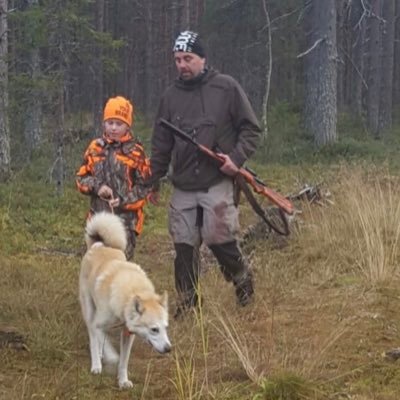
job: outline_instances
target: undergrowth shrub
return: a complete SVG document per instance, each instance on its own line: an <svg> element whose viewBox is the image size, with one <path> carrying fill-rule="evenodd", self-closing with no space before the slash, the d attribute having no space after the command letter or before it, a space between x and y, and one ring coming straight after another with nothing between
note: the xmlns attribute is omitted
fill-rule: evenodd
<svg viewBox="0 0 400 400"><path fill-rule="evenodd" d="M313 389L312 384L295 375L287 373L264 379L260 384L259 392L251 400L293 400L314 399L323 398L321 397L317 397Z"/></svg>

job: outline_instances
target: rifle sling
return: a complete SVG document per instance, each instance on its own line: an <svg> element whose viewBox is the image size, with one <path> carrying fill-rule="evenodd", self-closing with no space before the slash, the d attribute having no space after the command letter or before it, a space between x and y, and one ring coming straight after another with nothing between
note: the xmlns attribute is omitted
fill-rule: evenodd
<svg viewBox="0 0 400 400"><path fill-rule="evenodd" d="M267 224L269 228L273 230L279 234L285 236L289 235L289 229L288 222L286 218L285 213L280 209L277 210L281 219L283 227L277 227L267 216L265 212L256 199L252 191L249 187L244 177L238 174L235 178L236 184L238 187L238 189L242 191L246 197L246 198L257 215L259 215L263 221Z"/></svg>

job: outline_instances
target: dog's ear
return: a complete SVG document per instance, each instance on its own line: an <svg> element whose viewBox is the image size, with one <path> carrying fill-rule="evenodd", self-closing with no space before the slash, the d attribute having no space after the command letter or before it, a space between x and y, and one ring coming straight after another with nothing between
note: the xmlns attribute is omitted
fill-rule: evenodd
<svg viewBox="0 0 400 400"><path fill-rule="evenodd" d="M160 302L160 303L166 310L168 307L168 294L166 290L161 297Z"/></svg>
<svg viewBox="0 0 400 400"><path fill-rule="evenodd" d="M135 296L133 300L133 309L140 315L142 315L144 311L143 303L141 298L139 296Z"/></svg>

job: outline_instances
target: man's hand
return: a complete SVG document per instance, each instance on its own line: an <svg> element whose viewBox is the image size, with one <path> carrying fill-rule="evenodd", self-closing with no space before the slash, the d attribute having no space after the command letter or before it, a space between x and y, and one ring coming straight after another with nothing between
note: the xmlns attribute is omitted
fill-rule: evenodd
<svg viewBox="0 0 400 400"><path fill-rule="evenodd" d="M238 173L239 169L233 162L228 155L221 153L217 153L218 156L224 159L224 163L223 164L220 168L220 171L229 176L234 176Z"/></svg>

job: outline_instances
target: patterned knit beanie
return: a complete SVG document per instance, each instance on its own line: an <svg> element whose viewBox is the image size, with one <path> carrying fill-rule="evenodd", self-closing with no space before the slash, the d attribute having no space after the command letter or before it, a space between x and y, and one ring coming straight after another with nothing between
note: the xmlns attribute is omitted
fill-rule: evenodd
<svg viewBox="0 0 400 400"><path fill-rule="evenodd" d="M133 107L130 101L125 98L121 96L117 96L108 100L105 106L104 111L104 115L103 120L105 121L112 118L118 119L126 123L130 127L133 121Z"/></svg>
<svg viewBox="0 0 400 400"><path fill-rule="evenodd" d="M199 37L198 33L191 31L182 31L177 37L174 44L173 52L179 52L177 51L185 52L194 53L198 55L199 57L204 58L205 56L205 51Z"/></svg>

